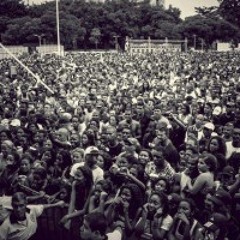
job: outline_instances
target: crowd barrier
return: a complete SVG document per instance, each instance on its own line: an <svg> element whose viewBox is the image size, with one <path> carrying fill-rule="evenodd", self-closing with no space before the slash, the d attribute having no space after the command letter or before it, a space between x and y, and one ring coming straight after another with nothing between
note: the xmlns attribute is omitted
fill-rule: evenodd
<svg viewBox="0 0 240 240"><path fill-rule="evenodd" d="M9 51L15 55L21 55L25 53L28 53L28 47L18 46L6 46L6 47ZM4 49L0 47L0 60L2 59L11 58L11 57Z"/></svg>
<svg viewBox="0 0 240 240"><path fill-rule="evenodd" d="M38 218L38 227L37 232L33 238L30 240L44 240L42 239L49 240L79 240L79 236L81 223L81 219L79 218L74 218L71 222L71 226L70 230L65 229L61 223L60 225L60 221L63 216L67 214L68 209L66 208L61 208L57 207L55 208L51 208L44 210L43 214Z"/></svg>

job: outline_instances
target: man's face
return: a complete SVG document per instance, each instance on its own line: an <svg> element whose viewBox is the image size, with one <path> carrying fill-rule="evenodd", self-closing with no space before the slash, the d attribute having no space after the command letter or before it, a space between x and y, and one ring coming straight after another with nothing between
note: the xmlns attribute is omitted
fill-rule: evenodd
<svg viewBox="0 0 240 240"><path fill-rule="evenodd" d="M231 126L224 126L223 129L223 134L225 138L230 138L232 135L233 127Z"/></svg>
<svg viewBox="0 0 240 240"><path fill-rule="evenodd" d="M233 133L233 144L239 144L240 140L240 128L234 128Z"/></svg>
<svg viewBox="0 0 240 240"><path fill-rule="evenodd" d="M162 166L165 160L163 154L160 152L156 152L158 153L154 152L152 153L154 164L157 166Z"/></svg>
<svg viewBox="0 0 240 240"><path fill-rule="evenodd" d="M196 154L191 153L191 155L189 150L189 152L190 156L188 156L187 163L186 165L189 172L192 172L196 170L197 169L198 161L198 155Z"/></svg>
<svg viewBox="0 0 240 240"><path fill-rule="evenodd" d="M13 212L14 215L17 219L18 220L20 221L25 219L26 209L26 203L25 199L16 199L16 200L12 202Z"/></svg>
<svg viewBox="0 0 240 240"><path fill-rule="evenodd" d="M89 154L85 156L85 161L87 165L91 168L91 167L95 166L98 160L98 154Z"/></svg>
<svg viewBox="0 0 240 240"><path fill-rule="evenodd" d="M139 105L137 107L137 113L140 115L144 113L144 107Z"/></svg>
<svg viewBox="0 0 240 240"><path fill-rule="evenodd" d="M73 147L77 147L78 146L80 142L80 138L79 138L78 134L72 134L70 138L70 141Z"/></svg>
<svg viewBox="0 0 240 240"><path fill-rule="evenodd" d="M161 118L162 114L162 113L161 109L154 109L154 111L153 115L155 120L159 120Z"/></svg>
<svg viewBox="0 0 240 240"><path fill-rule="evenodd" d="M114 129L110 128L108 128L106 132L106 136L108 140L109 141L113 141L116 137L116 133Z"/></svg>
<svg viewBox="0 0 240 240"><path fill-rule="evenodd" d="M125 114L125 118L127 121L131 120L132 116L132 112L130 111L126 111Z"/></svg>
<svg viewBox="0 0 240 240"><path fill-rule="evenodd" d="M158 139L162 142L164 142L167 138L167 136L165 130L161 129L157 129L156 131L156 135Z"/></svg>

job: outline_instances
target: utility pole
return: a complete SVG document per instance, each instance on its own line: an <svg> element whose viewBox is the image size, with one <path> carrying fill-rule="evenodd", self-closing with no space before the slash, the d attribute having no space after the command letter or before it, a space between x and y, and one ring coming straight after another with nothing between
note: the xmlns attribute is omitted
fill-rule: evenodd
<svg viewBox="0 0 240 240"><path fill-rule="evenodd" d="M196 50L196 34L193 35L194 41L194 50Z"/></svg>
<svg viewBox="0 0 240 240"><path fill-rule="evenodd" d="M57 36L57 42L58 54L60 57L61 53L60 38L60 34L59 19L59 0L56 0L56 20Z"/></svg>
<svg viewBox="0 0 240 240"><path fill-rule="evenodd" d="M42 44L42 37L46 36L44 35L46 34L40 34L42 35L35 34L34 36L38 37L39 45L40 48Z"/></svg>
<svg viewBox="0 0 240 240"><path fill-rule="evenodd" d="M121 36L117 35L112 36L114 37L115 41L115 48L118 52L119 50L118 38Z"/></svg>

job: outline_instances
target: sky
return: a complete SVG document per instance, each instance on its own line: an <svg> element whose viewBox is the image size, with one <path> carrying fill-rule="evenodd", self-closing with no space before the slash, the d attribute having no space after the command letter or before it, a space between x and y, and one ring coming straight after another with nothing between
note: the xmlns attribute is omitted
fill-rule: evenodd
<svg viewBox="0 0 240 240"><path fill-rule="evenodd" d="M183 19L186 17L191 16L195 14L195 11L194 7L204 7L217 6L219 5L217 0L165 0L165 5L168 9L169 4L170 4L174 7L176 7L180 9L181 11L181 18Z"/></svg>
<svg viewBox="0 0 240 240"><path fill-rule="evenodd" d="M191 16L195 14L194 7L201 7L205 6L208 7L213 6L217 6L218 4L217 0L165 0L165 5L167 9L170 3L173 7L176 7L180 9L181 11L181 18L183 19L186 17ZM30 3L34 2L36 4L48 1L51 1L49 0L29 0ZM24 0L26 1L28 0Z"/></svg>

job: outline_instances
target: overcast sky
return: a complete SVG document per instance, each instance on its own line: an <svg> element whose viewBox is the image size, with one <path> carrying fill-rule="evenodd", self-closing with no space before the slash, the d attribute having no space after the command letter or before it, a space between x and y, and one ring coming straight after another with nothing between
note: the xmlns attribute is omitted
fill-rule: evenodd
<svg viewBox="0 0 240 240"><path fill-rule="evenodd" d="M168 9L169 4L172 4L173 7L176 7L180 9L181 11L181 18L183 18L183 19L188 16L194 15L195 13L194 7L201 7L205 6L208 7L213 6L217 6L219 5L217 1L218 0L165 0L165 4Z"/></svg>
<svg viewBox="0 0 240 240"><path fill-rule="evenodd" d="M169 4L172 4L173 7L176 7L180 9L181 11L181 18L183 18L183 19L188 16L194 15L195 14L194 7L201 7L206 6L206 7L219 5L218 4L217 0L165 0L165 4L168 9ZM51 0L28 0L31 2L29 3L33 2L37 4L38 3L49 1Z"/></svg>

